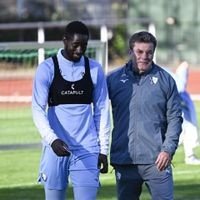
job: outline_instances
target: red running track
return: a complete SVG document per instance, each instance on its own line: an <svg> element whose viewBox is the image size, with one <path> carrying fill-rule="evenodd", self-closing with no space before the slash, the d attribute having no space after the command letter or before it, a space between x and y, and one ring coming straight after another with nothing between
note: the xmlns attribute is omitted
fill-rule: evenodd
<svg viewBox="0 0 200 200"><path fill-rule="evenodd" d="M16 97L25 96L31 96L32 92L32 84L33 80L31 77L25 78L27 77L18 77L14 78L14 77L9 78L5 77L0 79L0 96L12 96ZM189 93L195 95L200 94L200 70L190 70L189 78L188 83L188 89Z"/></svg>

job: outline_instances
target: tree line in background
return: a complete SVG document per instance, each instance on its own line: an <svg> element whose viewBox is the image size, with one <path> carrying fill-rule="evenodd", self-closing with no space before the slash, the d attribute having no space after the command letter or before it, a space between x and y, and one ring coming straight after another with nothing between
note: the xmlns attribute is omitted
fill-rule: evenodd
<svg viewBox="0 0 200 200"><path fill-rule="evenodd" d="M147 0L143 1L139 0L92 0L94 1L86 0L9 0L5 1L0 1L0 23L28 22L45 22L68 21L76 19L87 21L91 31L91 39L100 39L100 25L106 25L110 33L109 40L109 57L111 60L119 57L123 57L127 55L128 41L129 36L135 31L143 29L148 30L150 24L154 24L156 32L155 33L159 41L158 46L157 61L163 63L178 62L184 60L197 65L200 61L199 55L200 51L199 43L200 41L200 12L197 11L200 7L200 1L196 0L189 1L185 0L168 1L164 0L157 0L155 5L155 0ZM37 41L37 28L33 29L27 29L1 30L0 37L0 41ZM62 37L62 32L63 28L59 27L45 28L45 36L46 40L60 40Z"/></svg>

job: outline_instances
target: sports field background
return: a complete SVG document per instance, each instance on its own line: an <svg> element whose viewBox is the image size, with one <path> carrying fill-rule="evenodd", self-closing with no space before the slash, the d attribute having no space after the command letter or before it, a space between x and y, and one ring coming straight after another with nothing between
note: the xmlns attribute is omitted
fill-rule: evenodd
<svg viewBox="0 0 200 200"><path fill-rule="evenodd" d="M34 74L34 70L18 70L16 71L4 71L0 72L0 97L6 97L11 102L0 103L0 173L0 200L40 200L44 199L43 188L37 184L38 167L39 163L41 150L39 145L37 146L40 140L39 134L33 124L31 117L30 100L32 89L32 83ZM181 145L178 149L173 161L174 168L175 192L175 200L200 200L200 166L192 166L184 164L184 155L183 148ZM98 195L98 200L115 200L115 182L113 169L110 167L108 174L102 175L100 177L102 186ZM188 89L190 93L196 95L200 94L200 88L199 84L200 70L196 69L192 69L190 72ZM142 195L141 200L151 200L147 191L144 187L144 192ZM200 101L196 102L195 103L198 113L198 119L200 123ZM70 186L69 195L69 200L73 200L72 189ZM200 158L200 146L195 151ZM13 100L18 100L20 101L13 103ZM21 97L25 102L21 103Z"/></svg>

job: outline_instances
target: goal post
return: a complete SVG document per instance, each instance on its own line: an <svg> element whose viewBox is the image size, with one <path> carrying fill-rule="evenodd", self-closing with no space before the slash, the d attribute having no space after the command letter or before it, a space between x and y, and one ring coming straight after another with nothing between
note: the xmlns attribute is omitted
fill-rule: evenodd
<svg viewBox="0 0 200 200"><path fill-rule="evenodd" d="M63 43L60 41L47 41L43 43L33 42L4 42L0 43L0 65L2 61L3 62L15 62L17 65L17 61L23 64L29 63L28 64L32 63L33 67L34 67L44 59L53 55L58 51L58 49L63 47ZM103 42L99 40L89 40L88 45L88 47L86 53L87 56L92 58L96 60L101 64L103 68L105 73L107 73L108 66L107 65L107 47L106 42Z"/></svg>
<svg viewBox="0 0 200 200"><path fill-rule="evenodd" d="M0 106L15 103L31 103L31 89L30 85L28 90L26 85L31 83L29 82L22 84L19 79L18 72L23 75L22 79L32 79L33 74L39 62L40 62L46 58L55 55L59 49L63 47L62 41L47 41L43 43L33 42L6 42L0 43L0 84L1 82L0 89ZM88 43L88 47L86 53L87 56L96 60L101 64L103 68L105 73L107 73L107 47L106 43L99 40L90 40ZM30 69L31 77L27 77L27 73Z"/></svg>

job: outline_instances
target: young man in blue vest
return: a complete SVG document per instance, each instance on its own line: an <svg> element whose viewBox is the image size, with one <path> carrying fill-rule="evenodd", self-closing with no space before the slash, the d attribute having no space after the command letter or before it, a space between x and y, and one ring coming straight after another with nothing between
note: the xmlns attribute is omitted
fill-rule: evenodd
<svg viewBox="0 0 200 200"><path fill-rule="evenodd" d="M107 152L108 154L110 125L109 114L109 102L105 77L101 65L94 60L84 56L87 46L89 38L89 31L85 24L79 21L73 21L66 26L63 39L64 48L59 50L56 56L51 57L47 59L38 66L35 76L33 88L32 110L34 123L38 129L43 141L43 149L40 166L39 181L44 184L45 196L45 200L64 200L69 178L71 179L75 200L95 200L99 184L99 172L105 173L108 171Z"/></svg>

